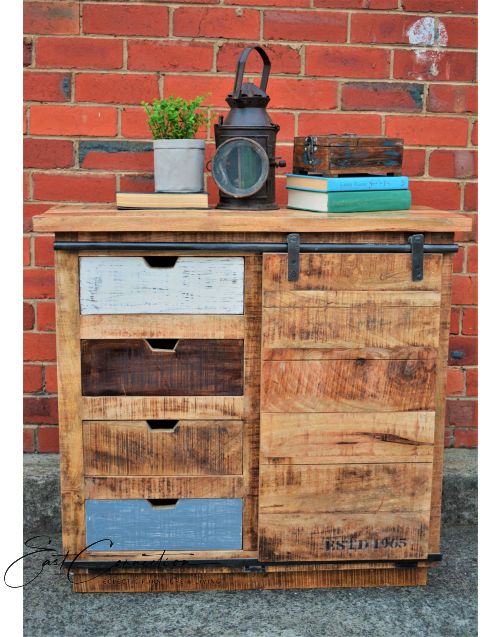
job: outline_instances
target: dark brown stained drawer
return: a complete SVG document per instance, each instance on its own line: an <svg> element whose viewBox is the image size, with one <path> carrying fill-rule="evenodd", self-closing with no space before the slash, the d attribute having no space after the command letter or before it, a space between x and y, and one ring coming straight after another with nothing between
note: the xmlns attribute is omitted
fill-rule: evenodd
<svg viewBox="0 0 500 637"><path fill-rule="evenodd" d="M84 471L87 476L151 476L158 475L183 476L233 475L242 473L242 421L206 420L155 420L125 421L83 421Z"/></svg>
<svg viewBox="0 0 500 637"><path fill-rule="evenodd" d="M243 395L243 340L199 340L135 339L101 340L81 340L82 395L87 396L200 396Z"/></svg>

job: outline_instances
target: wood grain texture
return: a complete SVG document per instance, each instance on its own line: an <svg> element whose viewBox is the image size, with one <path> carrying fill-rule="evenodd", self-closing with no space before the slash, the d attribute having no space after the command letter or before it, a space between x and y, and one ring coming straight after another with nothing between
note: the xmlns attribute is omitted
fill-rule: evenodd
<svg viewBox="0 0 500 637"><path fill-rule="evenodd" d="M300 307L328 309L337 308L370 309L372 305L391 308L440 307L440 293L435 291L409 291L399 290L395 293L394 291L374 290L297 290L276 292L265 290L263 294L263 306L267 308L289 308Z"/></svg>
<svg viewBox="0 0 500 637"><path fill-rule="evenodd" d="M287 232L263 231L254 227L250 230L225 232L221 231L186 232L158 231L113 232L106 231L86 232L59 232L55 235L59 241L94 241L98 242L119 241L125 244L124 249L119 251L121 256L137 256L137 251L127 250L126 246L128 242L137 241L144 243L164 241L169 242L185 241L190 242L255 242L286 242ZM305 243L406 243L408 234L400 231L383 232L379 231L359 232L355 231L343 232L324 231L320 232L308 232L300 238ZM193 256L193 252L179 250L174 251L150 250L141 251L141 256L173 256ZM449 243L453 241L453 233L432 233L427 236L429 243ZM79 250L80 256L116 256L116 252L103 247L102 249L86 250ZM219 253L210 251L202 254L208 256L214 256ZM227 252L220 256L229 256ZM244 255L250 256L248 252Z"/></svg>
<svg viewBox="0 0 500 637"><path fill-rule="evenodd" d="M369 347L357 348L333 347L326 346L322 347L303 347L299 348L291 347L267 347L264 340L262 351L262 359L274 361L313 360L363 360L382 359L387 360L391 359L398 360L435 360L437 356L437 347L393 347L389 349Z"/></svg>
<svg viewBox="0 0 500 637"><path fill-rule="evenodd" d="M107 396L103 397L82 397L82 418L86 420L129 420L160 419L179 419L190 420L209 419L228 420L241 419L243 415L243 397L237 396L227 396L223 397L213 396L148 397L136 396Z"/></svg>
<svg viewBox="0 0 500 637"><path fill-rule="evenodd" d="M402 307L387 307L373 304L364 308L349 307L319 308L266 308L263 314L263 338L267 348L317 348L332 347L349 349L358 348L380 348L391 349L397 347L426 347L437 348L439 332L439 308L419 307L406 308Z"/></svg>
<svg viewBox="0 0 500 637"><path fill-rule="evenodd" d="M264 413L261 418L261 435L260 439L261 465L270 464L317 465L322 464L357 463L422 462L432 462L434 450L434 412L375 412L373 413L312 413L296 414Z"/></svg>
<svg viewBox="0 0 500 637"><path fill-rule="evenodd" d="M241 498L245 495L242 476L154 476L142 476L140 477L87 477L84 481L84 491L85 499L151 499L174 498Z"/></svg>
<svg viewBox="0 0 500 637"><path fill-rule="evenodd" d="M443 260L442 277L442 287L441 294L442 298L440 318L439 343L436 377L436 419L433 470L433 483L431 505L429 551L434 552L440 552L441 511L444 450L445 413L446 403L446 385L448 365L448 350L450 329L451 283L453 264L453 258L448 254Z"/></svg>
<svg viewBox="0 0 500 637"><path fill-rule="evenodd" d="M303 559L311 560L380 559L421 559L427 557L428 523L428 513L344 513L264 514L260 511L259 520L259 555L261 560L284 561Z"/></svg>
<svg viewBox="0 0 500 637"><path fill-rule="evenodd" d="M262 465L260 475L260 515L271 514L282 515L297 514L297 525L304 514L370 513L375 514L386 512L396 513L411 512L428 512L430 507L432 463L399 463L377 464L305 465Z"/></svg>
<svg viewBox="0 0 500 637"><path fill-rule="evenodd" d="M442 255L426 254L424 258L424 279L420 281L412 281L411 268L411 256L407 254L366 254L344 253L337 254L317 253L300 254L300 276L298 281L288 281L288 268L287 255L277 254L264 254L263 259L263 269L264 291L269 292L314 291L387 291L393 290L402 291L416 290L429 291L439 291L441 286L441 271Z"/></svg>
<svg viewBox="0 0 500 637"><path fill-rule="evenodd" d="M245 327L244 382L244 417L243 460L243 472L246 496L244 502L243 548L250 550L257 550L259 471L260 389L260 365L262 312L261 301L262 277L262 259L260 255L245 256Z"/></svg>
<svg viewBox="0 0 500 637"><path fill-rule="evenodd" d="M111 565L119 560L123 562L141 561L182 561L195 559L200 560L227 559L234 559L247 558L256 559L258 556L256 551L235 550L225 551L167 551L161 550L157 551L153 550L145 551L95 551L89 550L82 553L81 557L86 560L109 561ZM123 567L124 572L140 572L141 568L122 565L120 571ZM190 567L181 566L181 571ZM226 568L219 566L225 572Z"/></svg>
<svg viewBox="0 0 500 637"><path fill-rule="evenodd" d="M435 362L422 360L403 361L395 360L358 360L264 361L263 367L261 407L263 412L339 412L358 411L362 412L383 411L433 411L435 401Z"/></svg>
<svg viewBox="0 0 500 637"><path fill-rule="evenodd" d="M191 338L200 339L244 339L244 315L173 315L135 314L133 315L89 315L81 316L80 323L80 338L85 339L95 339L144 338L156 338L179 339Z"/></svg>
<svg viewBox="0 0 500 637"><path fill-rule="evenodd" d="M61 491L62 537L64 550L74 554L78 553L85 545L84 523L85 519L83 495L83 447L81 417L81 383L80 360L78 288L79 281L78 258L76 254L61 252L55 254L56 311L57 329L57 358L59 432Z"/></svg>
<svg viewBox="0 0 500 637"><path fill-rule="evenodd" d="M178 499L174 506L162 507L153 506L148 501L131 499L123 500L87 500L85 504L86 516L86 546L92 545L93 551L104 550L108 551L111 545L117 550L224 550L236 550L242 548L242 499L218 499Z"/></svg>
<svg viewBox="0 0 500 637"><path fill-rule="evenodd" d="M284 209L273 211L196 210L154 211L118 211L114 205L83 205L57 206L44 213L33 218L35 232L175 232L264 232L384 232L391 231L414 232L446 232L469 231L472 225L471 219L465 215L418 206L406 211L385 211L369 213L354 213L330 215Z"/></svg>
<svg viewBox="0 0 500 637"><path fill-rule="evenodd" d="M294 571L277 571L269 573L197 573L173 572L113 573L96 577L94 573L86 573L76 572L73 577L73 591L85 593L110 592L169 592L219 590L293 589L405 586L425 585L427 581L427 568L383 568L375 564L368 570L353 569L345 570Z"/></svg>
<svg viewBox="0 0 500 637"><path fill-rule="evenodd" d="M179 420L172 429L151 428L146 421L83 421L84 466L85 475L90 476L123 475L229 475L242 473L242 423L238 421L197 421ZM161 427L163 421L156 421ZM150 421L153 426L155 421Z"/></svg>
<svg viewBox="0 0 500 637"><path fill-rule="evenodd" d="M60 241L94 241L98 242L113 241L118 241L126 243L139 241L143 243L163 241L170 242L184 241L195 242L243 242L252 241L265 242L286 242L287 232L258 230L254 227L251 231L205 231L201 232L183 231L178 232L166 230L148 231L140 230L132 232L110 231L103 230L99 231L57 232L56 239ZM373 243L396 244L406 243L408 238L408 232L397 230L388 231L384 230L359 231L355 230L345 231L309 231L301 235L301 243ZM450 231L426 233L426 243L431 244L452 243L455 235ZM141 256L193 256L193 252L183 251L159 250L155 249L141 251ZM80 256L116 256L117 252L104 247L100 249L86 250L79 250ZM124 248L119 254L123 256L138 256L138 252ZM217 256L218 252L203 252L203 256ZM250 254L241 251L239 256ZM230 256L227 252L222 256Z"/></svg>
<svg viewBox="0 0 500 637"><path fill-rule="evenodd" d="M243 286L244 266L242 257L178 257L173 267L151 267L143 257L80 257L80 305L82 314L132 314L136 313L183 314L243 314Z"/></svg>
<svg viewBox="0 0 500 637"><path fill-rule="evenodd" d="M155 341L124 339L115 340L81 340L82 364L82 392L84 396L124 396L128 395L147 396L163 395L168 396L197 395L201 396L222 395L241 395L243 391L243 340L200 340L182 339L177 341L173 349L164 349L160 338L159 350Z"/></svg>

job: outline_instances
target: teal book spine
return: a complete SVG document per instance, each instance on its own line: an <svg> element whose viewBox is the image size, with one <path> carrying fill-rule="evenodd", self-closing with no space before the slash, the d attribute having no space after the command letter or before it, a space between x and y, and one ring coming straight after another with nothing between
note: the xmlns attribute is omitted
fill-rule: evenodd
<svg viewBox="0 0 500 637"><path fill-rule="evenodd" d="M368 191L328 193L328 212L362 212L392 210L403 210L411 208L411 192L408 190L397 190L393 191Z"/></svg>
<svg viewBox="0 0 500 637"><path fill-rule="evenodd" d="M398 190L396 191L369 191L347 192L338 192L322 193L324 198L325 205L317 206L311 202L311 207L307 206L307 201L299 208L316 212L341 213L383 211L400 210L408 210L411 206L411 192L408 190ZM296 207L293 204L288 207Z"/></svg>

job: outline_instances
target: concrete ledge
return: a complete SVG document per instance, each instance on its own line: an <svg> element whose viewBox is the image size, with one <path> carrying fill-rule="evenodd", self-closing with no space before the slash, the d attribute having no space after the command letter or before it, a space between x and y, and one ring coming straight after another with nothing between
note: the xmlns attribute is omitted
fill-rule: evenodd
<svg viewBox="0 0 500 637"><path fill-rule="evenodd" d="M24 459L24 533L52 532L61 533L60 512L59 456L54 454L25 454ZM443 487L443 523L449 525L468 525L477 523L477 450L451 449L445 451L445 467Z"/></svg>
<svg viewBox="0 0 500 637"><path fill-rule="evenodd" d="M60 504L59 454L24 454L24 461L23 497L24 501L24 533L35 534L41 531L55 533L61 533Z"/></svg>
<svg viewBox="0 0 500 637"><path fill-rule="evenodd" d="M450 449L445 451L445 459L443 483L443 503L442 518L444 524L453 525L477 524L478 514L478 457L477 450L461 449Z"/></svg>

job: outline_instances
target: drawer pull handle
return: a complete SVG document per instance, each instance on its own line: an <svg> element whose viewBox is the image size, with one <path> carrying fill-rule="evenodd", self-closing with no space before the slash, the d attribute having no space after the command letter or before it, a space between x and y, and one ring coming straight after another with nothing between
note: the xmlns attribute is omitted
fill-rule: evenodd
<svg viewBox="0 0 500 637"><path fill-rule="evenodd" d="M156 268L168 268L170 269L175 267L178 257L176 256L171 256L166 255L162 256L144 256L143 259L145 260L149 267Z"/></svg>
<svg viewBox="0 0 500 637"><path fill-rule="evenodd" d="M178 499L147 499L148 502L152 508L159 509L174 509L179 501Z"/></svg>
<svg viewBox="0 0 500 637"><path fill-rule="evenodd" d="M161 350L174 352L180 339L145 339L151 349L156 350Z"/></svg>
<svg viewBox="0 0 500 637"><path fill-rule="evenodd" d="M146 420L148 427L152 430L171 431L175 430L180 420Z"/></svg>

